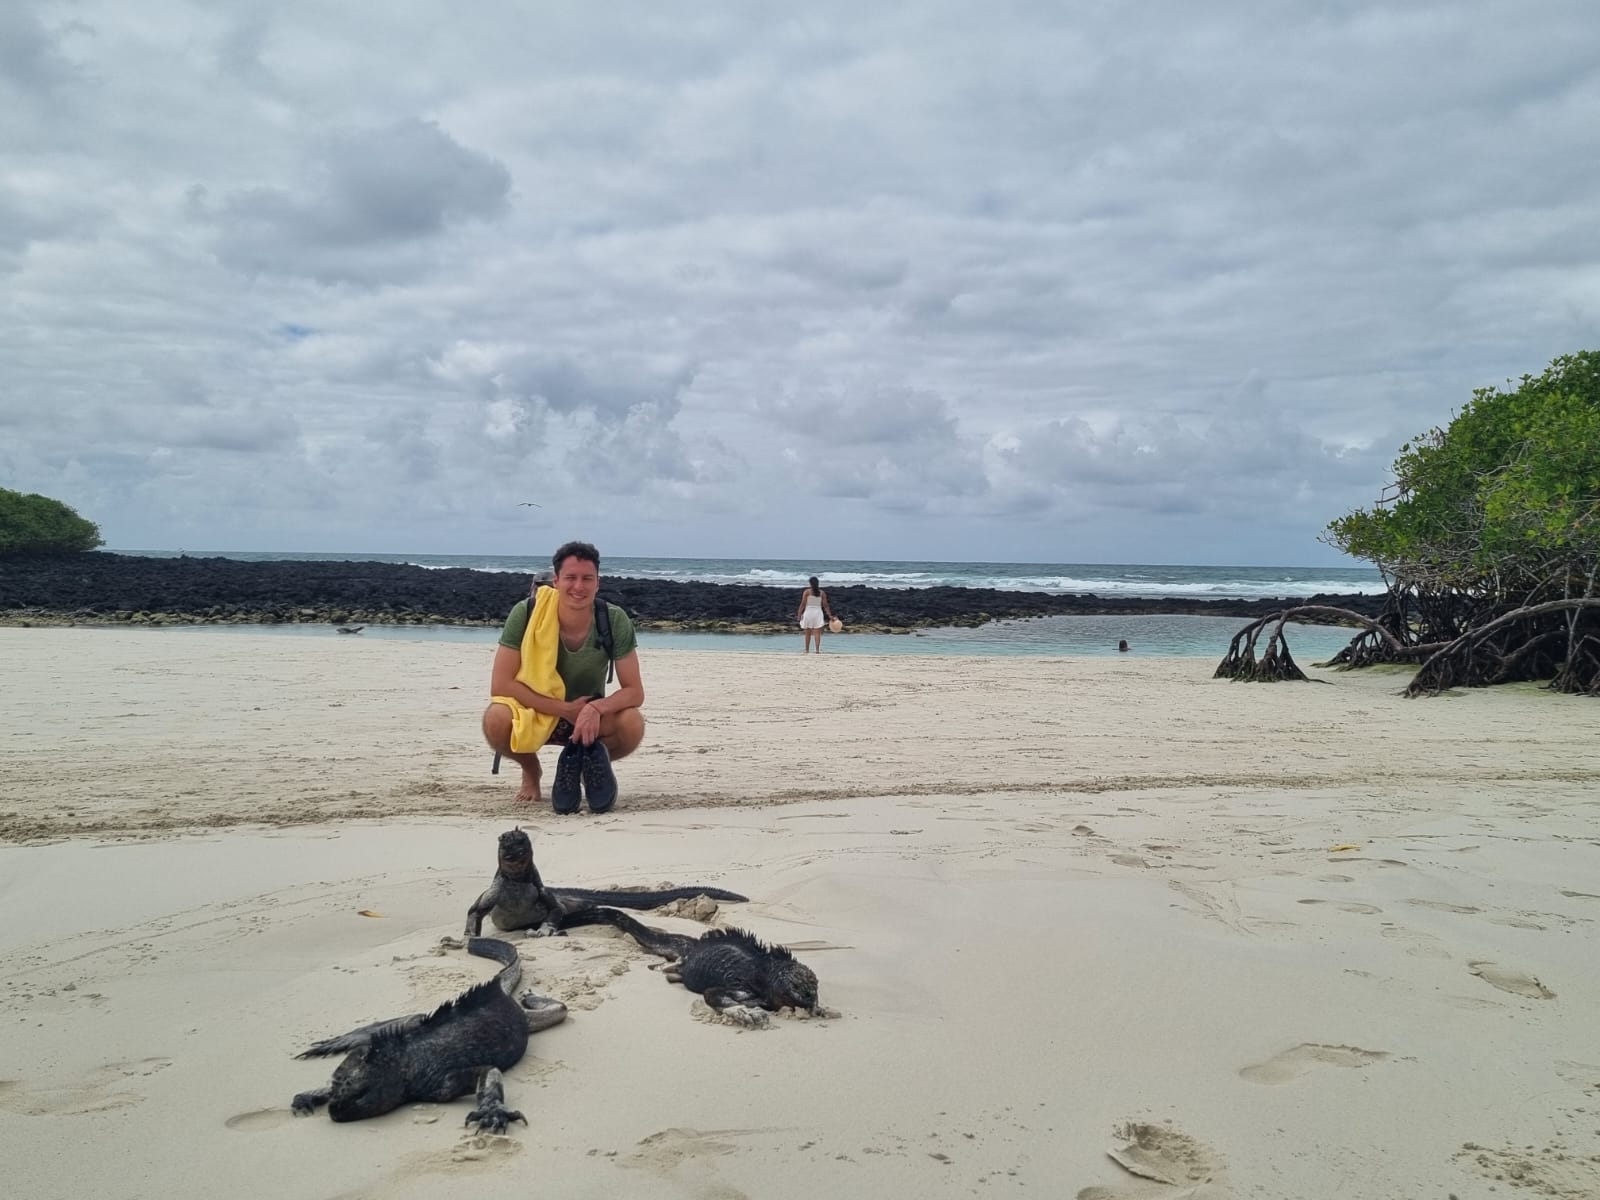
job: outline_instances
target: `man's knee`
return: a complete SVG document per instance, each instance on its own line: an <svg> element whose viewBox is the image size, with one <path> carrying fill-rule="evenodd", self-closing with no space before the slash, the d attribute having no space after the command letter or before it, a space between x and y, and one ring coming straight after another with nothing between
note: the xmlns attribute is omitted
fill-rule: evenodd
<svg viewBox="0 0 1600 1200"><path fill-rule="evenodd" d="M485 710L482 720L482 727L485 738L490 746L504 752L509 747L512 728L512 717L511 710L503 704L491 703Z"/></svg>
<svg viewBox="0 0 1600 1200"><path fill-rule="evenodd" d="M624 757L635 749L642 742L645 730L645 722L641 711L636 708L628 708L613 714L612 727L608 734L603 736L609 756L614 759Z"/></svg>

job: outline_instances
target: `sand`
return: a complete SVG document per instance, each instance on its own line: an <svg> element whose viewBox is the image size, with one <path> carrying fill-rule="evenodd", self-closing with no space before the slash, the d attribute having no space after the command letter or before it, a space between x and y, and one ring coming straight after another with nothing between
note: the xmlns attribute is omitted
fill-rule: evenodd
<svg viewBox="0 0 1600 1200"><path fill-rule="evenodd" d="M1210 679L1212 660L800 656L646 651L649 741L618 769L623 797L613 815L565 818L514 807L515 774L492 776L475 728L488 677L488 646L174 631L0 630L0 1144L9 1194L31 1197L739 1197L1024 1195L1102 1200L1193 1197L1586 1197L1600 1196L1600 707L1525 687L1402 700L1403 675L1315 672L1316 684L1245 685ZM517 822L530 829L547 882L576 885L710 883L752 896L715 916L795 948L839 1016L745 1031L705 1020L633 944L602 929L518 942L530 986L566 1000L572 1016L534 1039L506 1089L530 1123L498 1138L461 1129L469 1103L412 1106L355 1126L289 1115L289 1097L325 1082L333 1063L291 1057L313 1039L439 1003L495 967L439 945L492 874L495 835ZM647 917L681 933L705 928L682 917Z"/></svg>

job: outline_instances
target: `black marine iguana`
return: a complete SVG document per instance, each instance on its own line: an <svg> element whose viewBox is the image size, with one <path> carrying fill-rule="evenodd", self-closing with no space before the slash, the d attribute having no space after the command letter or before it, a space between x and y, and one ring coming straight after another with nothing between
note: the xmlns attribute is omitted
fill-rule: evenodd
<svg viewBox="0 0 1600 1200"><path fill-rule="evenodd" d="M595 903L628 908L649 909L677 900L703 896L722 901L746 901L748 897L717 888L697 886L650 891L599 890L545 887L533 859L531 841L527 833L517 828L499 835L497 871L492 883L469 908L465 928L467 938L480 935L485 914L499 931L529 929L531 936L545 936L559 932L569 915Z"/></svg>
<svg viewBox="0 0 1600 1200"><path fill-rule="evenodd" d="M711 1008L745 1026L764 1027L768 1022L767 1012L787 1007L802 1010L814 1016L835 1015L818 1004L818 979L813 971L796 960L787 948L767 945L748 931L731 927L713 929L698 937L674 934L645 925L624 912L602 907L590 907L568 915L568 926L608 924L628 933L644 950L670 960L663 973L669 982L677 982L700 994Z"/></svg>
<svg viewBox="0 0 1600 1200"><path fill-rule="evenodd" d="M329 1086L295 1095L291 1106L296 1115L309 1115L326 1102L331 1119L341 1122L381 1115L409 1102L444 1102L476 1091L476 1106L465 1119L483 1131L503 1133L509 1121L526 1120L520 1112L505 1108L501 1073L522 1059L530 1034L560 1023L568 1013L563 1003L528 991L518 1000L511 998L521 979L520 957L510 942L476 937L467 943L468 952L505 964L497 976L471 988L429 1014L421 1013L374 1023L317 1043L296 1057L301 1058L348 1054L335 1070Z"/></svg>

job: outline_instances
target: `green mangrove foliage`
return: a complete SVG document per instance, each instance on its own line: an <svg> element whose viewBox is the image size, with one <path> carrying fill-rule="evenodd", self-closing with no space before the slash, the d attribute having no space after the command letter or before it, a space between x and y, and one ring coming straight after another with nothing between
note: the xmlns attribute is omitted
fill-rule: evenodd
<svg viewBox="0 0 1600 1200"><path fill-rule="evenodd" d="M1352 556L1371 561L1402 586L1453 589L1495 601L1524 601L1572 586L1580 590L1600 555L1600 352L1588 351L1556 359L1540 377L1525 376L1514 390L1480 389L1447 428L1434 430L1403 446L1393 467L1394 481L1384 500L1329 523L1326 540Z"/></svg>
<svg viewBox="0 0 1600 1200"><path fill-rule="evenodd" d="M59 501L37 494L26 494L0 487L0 555L27 553L73 553L93 550L104 544L98 526L80 516L71 508Z"/></svg>
<svg viewBox="0 0 1600 1200"><path fill-rule="evenodd" d="M1380 568L1389 583L1388 607L1332 661L1347 666L1400 661L1420 663L1407 694L1525 680L1546 680L1554 690L1600 695L1600 359L1600 352L1585 351L1555 359L1544 373L1501 388L1481 388L1447 427L1433 429L1403 446L1392 467L1393 481L1376 503L1330 522L1323 540ZM1217 674L1248 679L1304 678L1280 639L1291 610L1241 630ZM1266 653L1257 659L1255 640L1270 629Z"/></svg>

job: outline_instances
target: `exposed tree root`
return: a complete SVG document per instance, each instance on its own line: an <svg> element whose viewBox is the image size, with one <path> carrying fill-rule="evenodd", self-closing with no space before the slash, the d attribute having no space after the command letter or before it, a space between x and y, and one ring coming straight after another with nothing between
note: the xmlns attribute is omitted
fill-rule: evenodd
<svg viewBox="0 0 1600 1200"><path fill-rule="evenodd" d="M1552 691L1600 696L1600 634L1591 618L1600 614L1600 598L1571 598L1518 607L1470 628L1427 658L1403 693L1408 696L1435 695L1454 686L1473 686L1546 678Z"/></svg>
<svg viewBox="0 0 1600 1200"><path fill-rule="evenodd" d="M1382 642L1394 654L1404 653L1407 648L1382 622L1345 609L1319 605L1309 605L1286 609L1257 619L1234 635L1228 651L1214 673L1214 677L1254 682L1309 681L1307 677L1295 661L1288 645L1285 625L1294 619L1315 616L1358 624L1365 627L1362 638L1370 636ZM1271 627L1265 650L1257 657L1256 646L1261 634Z"/></svg>

